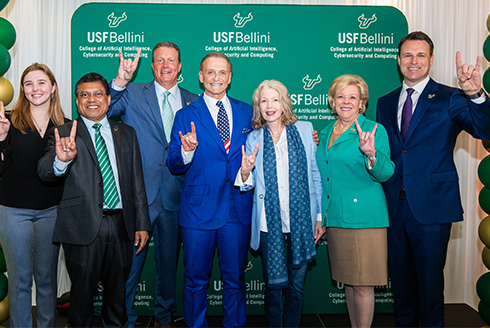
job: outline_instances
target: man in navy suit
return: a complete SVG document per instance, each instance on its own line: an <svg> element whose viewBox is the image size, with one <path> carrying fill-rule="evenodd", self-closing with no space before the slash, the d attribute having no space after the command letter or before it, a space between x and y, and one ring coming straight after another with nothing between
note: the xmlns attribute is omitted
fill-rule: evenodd
<svg viewBox="0 0 490 328"><path fill-rule="evenodd" d="M251 129L252 106L227 96L226 91L231 81L232 65L227 56L221 53L209 53L202 59L199 74L200 81L204 86L205 92L197 101L177 113L172 133L172 140L167 162L169 168L173 174L186 174L179 216L184 248L184 319L189 327L208 327L205 317L207 306L207 289L216 245L218 250L223 286L224 327L243 327L246 323L246 308L244 270L246 265L251 226L252 192L242 192L234 186L234 181L241 164L242 154L241 150Z"/></svg>
<svg viewBox="0 0 490 328"><path fill-rule="evenodd" d="M388 230L388 241L389 261L394 299L396 326L444 327L444 277L443 272L452 222L464 220L460 198L457 172L453 159L453 153L457 137L462 130L479 139L490 139L490 102L481 87L480 56L475 66L462 64L460 52L456 56L457 75L461 90L437 83L428 76L434 57L432 40L424 32L412 32L399 42L398 64L404 78L402 86L379 99L377 109L377 121L383 124L388 132L392 159L396 166L394 175L384 186L390 214L390 226Z"/></svg>
<svg viewBox="0 0 490 328"><path fill-rule="evenodd" d="M170 173L166 164L170 141L170 135L174 116L177 111L195 101L198 97L177 85L177 80L181 69L180 48L172 42L161 42L154 46L151 64L155 81L145 84L129 83L138 65L140 49L134 60L124 59L120 50L120 64L117 77L111 83L111 104L108 116L120 116L123 122L133 127L136 131L140 145L145 185L149 207L150 218L152 225L155 250L156 272L154 313L155 317L155 327L173 326L172 315L176 308L175 297L176 269L181 240L178 225L178 214L184 176L175 176ZM126 286L126 299L129 327L134 327L137 317L133 307L137 287L144 262L147 248L142 252L134 254L132 267Z"/></svg>

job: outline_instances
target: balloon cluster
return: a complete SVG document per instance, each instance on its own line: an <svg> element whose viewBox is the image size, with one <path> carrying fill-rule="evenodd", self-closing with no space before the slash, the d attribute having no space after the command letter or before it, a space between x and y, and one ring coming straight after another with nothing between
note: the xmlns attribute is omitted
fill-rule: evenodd
<svg viewBox="0 0 490 328"><path fill-rule="evenodd" d="M486 323L490 325L490 272L485 273L478 279L476 287L477 293L480 299L478 307L480 316ZM479 204L485 213L490 214L490 154L480 162L478 169L478 175L480 180L484 186L479 194ZM485 246L482 252L482 259L485 266L490 270L490 215L484 218L480 223L479 228L479 237ZM490 93L490 68L488 68L483 75L483 85L486 91ZM483 53L487 61L490 61L490 36L488 36L483 45ZM486 150L490 152L490 141L483 141L483 145ZM487 28L490 33L490 14L487 19Z"/></svg>
<svg viewBox="0 0 490 328"><path fill-rule="evenodd" d="M14 91L12 84L3 75L7 72L9 68L11 63L11 59L10 55L8 51L14 44L16 39L16 33L15 29L11 23L7 20L0 17L0 100L6 105L10 103L13 99ZM0 0L0 11L5 7L10 0Z"/></svg>
<svg viewBox="0 0 490 328"><path fill-rule="evenodd" d="M13 98L14 90L11 83L3 76L9 68L11 63L11 58L8 50L14 45L16 38L16 32L12 24L7 20L0 17L0 100L6 105L10 103ZM8 295L7 297L8 289L8 281L6 275L4 274L7 270L3 249L0 249L0 323L5 321L9 318ZM0 12L6 6L9 0L0 0Z"/></svg>

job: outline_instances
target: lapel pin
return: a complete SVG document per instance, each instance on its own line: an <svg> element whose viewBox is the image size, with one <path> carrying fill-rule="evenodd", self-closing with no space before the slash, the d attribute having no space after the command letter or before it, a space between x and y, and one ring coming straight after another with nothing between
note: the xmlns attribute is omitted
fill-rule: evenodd
<svg viewBox="0 0 490 328"><path fill-rule="evenodd" d="M428 97L428 99L433 99L431 98L435 97L435 94L429 94Z"/></svg>
<svg viewBox="0 0 490 328"><path fill-rule="evenodd" d="M114 131L117 132L118 130L118 128L116 127L114 127Z"/></svg>
<svg viewBox="0 0 490 328"><path fill-rule="evenodd" d="M188 101L190 102L186 102L186 105L188 105L192 102Z"/></svg>
<svg viewBox="0 0 490 328"><path fill-rule="evenodd" d="M242 133L246 133L250 132L250 129L248 128L243 128L242 131Z"/></svg>

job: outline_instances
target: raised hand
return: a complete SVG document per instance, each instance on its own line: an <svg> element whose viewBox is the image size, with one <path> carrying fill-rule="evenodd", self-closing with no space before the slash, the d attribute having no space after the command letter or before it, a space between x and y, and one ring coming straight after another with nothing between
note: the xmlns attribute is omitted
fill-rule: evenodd
<svg viewBox="0 0 490 328"><path fill-rule="evenodd" d="M141 48L138 48L137 53L133 61L130 57L129 59L124 59L121 48L119 51L120 63L118 71L118 75L114 81L115 85L122 88L127 85L126 84L130 82L136 69L137 69L138 64L141 53Z"/></svg>
<svg viewBox="0 0 490 328"><path fill-rule="evenodd" d="M251 172L255 165L255 161L257 153L258 153L259 145L260 144L256 144L255 148L252 154L248 156L245 152L245 147L246 146L242 145L242 159L241 168L242 180L245 181L247 180Z"/></svg>
<svg viewBox="0 0 490 328"><path fill-rule="evenodd" d="M64 162L68 162L74 159L77 153L75 137L76 137L77 125L77 120L73 121L73 122L69 137L60 138L59 133L56 127L54 132L55 134L56 148L56 155L60 161Z"/></svg>
<svg viewBox="0 0 490 328"><path fill-rule="evenodd" d="M481 76L480 72L481 64L481 56L477 56L476 66L466 64L462 64L461 53L458 51L456 54L456 64L458 81L460 86L464 92L468 95L472 95L477 93L481 88Z"/></svg>
<svg viewBox="0 0 490 328"><path fill-rule="evenodd" d="M0 101L0 141L4 141L7 137L10 126L10 121L6 118L5 113L5 109L4 105L2 101Z"/></svg>
<svg viewBox="0 0 490 328"><path fill-rule="evenodd" d="M367 155L369 157L375 157L376 155L375 142L375 135L377 128L377 123L373 128L372 132L363 132L357 120L355 122L359 137L359 147L363 153Z"/></svg>
<svg viewBox="0 0 490 328"><path fill-rule="evenodd" d="M185 136L184 134L183 136L181 131L179 131L179 135L181 142L182 145L185 151L193 151L197 148L198 144L195 126L193 121L192 123L191 121L191 132L188 132Z"/></svg>

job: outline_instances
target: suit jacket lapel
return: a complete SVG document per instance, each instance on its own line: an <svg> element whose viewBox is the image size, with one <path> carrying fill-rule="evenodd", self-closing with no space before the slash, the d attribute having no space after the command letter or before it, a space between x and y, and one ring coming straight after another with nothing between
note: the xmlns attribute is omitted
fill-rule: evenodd
<svg viewBox="0 0 490 328"><path fill-rule="evenodd" d="M229 98L232 109L233 121L233 126L232 133L231 137L230 154L240 150L241 154L241 148L242 144L239 143L238 140L243 132L242 130L243 122L247 119L242 116L243 112L234 99Z"/></svg>
<svg viewBox="0 0 490 328"><path fill-rule="evenodd" d="M410 139L410 137L423 116L426 112L432 102L437 96L438 88L437 84L431 78L420 96L411 120L407 134L406 141Z"/></svg>
<svg viewBox="0 0 490 328"><path fill-rule="evenodd" d="M91 137L88 131L87 127L81 117L77 117L77 135L82 139L85 146L92 158L94 162L98 165L98 161L93 142ZM77 144L78 148L79 144Z"/></svg>
<svg viewBox="0 0 490 328"><path fill-rule="evenodd" d="M144 88L144 93L149 106L140 106L144 110L150 110L149 116L152 118L159 131L158 135L161 136L162 140L166 144L165 136L163 128L163 124L161 115L160 111L160 107L156 93L155 88L154 82L153 81L147 84L145 90Z"/></svg>
<svg viewBox="0 0 490 328"><path fill-rule="evenodd" d="M257 177L259 178L255 179L256 183L260 183L262 184L265 180L264 181L263 166L264 166L263 159L263 142L264 128L258 130L258 133L253 135L249 141L249 142L252 146L252 150L253 149L255 148L255 144L259 143L259 149L256 158L256 164L255 173L259 176ZM265 185L261 185L263 186L261 187L265 189Z"/></svg>
<svg viewBox="0 0 490 328"><path fill-rule="evenodd" d="M202 95L195 103L195 105L198 109L196 115L199 120L206 129L205 133L208 133L211 138L218 144L225 154L226 154L225 148L220 136L218 130L204 99ZM198 140L199 140L199 133L203 133L196 131Z"/></svg>
<svg viewBox="0 0 490 328"><path fill-rule="evenodd" d="M182 91L183 89L179 86L181 96L182 108L187 106L191 104L192 102L191 100L186 98L184 92Z"/></svg>
<svg viewBox="0 0 490 328"><path fill-rule="evenodd" d="M393 105L390 107L389 112L390 121L392 125L396 135L400 142L400 143L404 142L402 140L400 131L398 123L398 105L400 94L402 89L401 87L393 91L390 95L391 99L387 102Z"/></svg>
<svg viewBox="0 0 490 328"><path fill-rule="evenodd" d="M120 166L122 162L121 155L121 134L119 130L111 120L109 120L109 122L113 139L114 148L116 159L116 163L118 170L119 185L122 186L121 181L121 174L124 172L122 167ZM115 165L112 162L111 165Z"/></svg>

